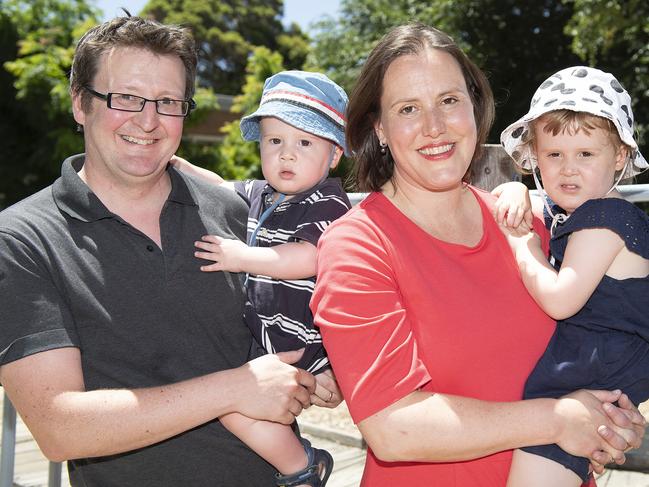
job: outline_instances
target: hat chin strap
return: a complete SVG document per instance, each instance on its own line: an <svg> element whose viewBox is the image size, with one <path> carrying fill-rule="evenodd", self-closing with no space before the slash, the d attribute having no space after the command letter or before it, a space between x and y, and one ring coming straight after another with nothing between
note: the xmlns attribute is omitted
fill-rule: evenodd
<svg viewBox="0 0 649 487"><path fill-rule="evenodd" d="M255 246L258 232L261 226L270 215L285 199L287 195L286 193L277 192L278 197L262 214L259 219L257 224L250 237L248 244L251 248ZM322 178L314 187L319 184L327 178L335 155L336 145L332 143L332 147L329 156L329 160L324 174Z"/></svg>
<svg viewBox="0 0 649 487"><path fill-rule="evenodd" d="M609 189L605 195L606 196L616 189L620 182L623 178L626 172L627 167L629 163L629 158L627 157L625 161L625 164L618 177L611 188Z"/></svg>
<svg viewBox="0 0 649 487"><path fill-rule="evenodd" d="M549 206L547 194L542 186L537 174L537 170L538 166L535 159L530 158L530 163L532 167L532 173L535 185L542 197L545 208L552 219L550 231L552 237L557 224L563 223L568 219L570 215L563 213L554 214ZM608 196L612 191L616 189L625 174L629 159L627 158L619 176L612 186L603 197Z"/></svg>
<svg viewBox="0 0 649 487"><path fill-rule="evenodd" d="M309 189L315 188L329 177L329 172L331 168L335 156L336 144L332 142L332 147L328 157L328 162L326 167L324 173L319 181ZM283 193L277 192L278 196L279 194L282 200L288 194L293 195L298 193L289 193L285 194ZM309 190L306 190L298 192L303 193Z"/></svg>
<svg viewBox="0 0 649 487"><path fill-rule="evenodd" d="M332 142L332 145L327 166L324 173L323 178L319 181L321 182L328 178L329 174L329 172L333 163L334 158L336 149L336 144Z"/></svg>
<svg viewBox="0 0 649 487"><path fill-rule="evenodd" d="M532 169L532 174L534 179L535 185L538 191L542 198L545 208L552 219L550 230L550 235L553 236L557 224L565 222L568 219L569 215L562 213L558 213L555 215L550 207L548 202L548 198L547 194L541 184L540 180L538 179L537 172L538 167L535 159L531 156L530 161Z"/></svg>

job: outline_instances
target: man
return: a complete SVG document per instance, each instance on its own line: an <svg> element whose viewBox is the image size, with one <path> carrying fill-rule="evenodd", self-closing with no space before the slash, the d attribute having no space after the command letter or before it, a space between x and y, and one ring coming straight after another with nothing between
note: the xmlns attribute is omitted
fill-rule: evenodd
<svg viewBox="0 0 649 487"><path fill-rule="evenodd" d="M117 18L92 29L79 41L72 66L71 87L74 118L83 129L86 154L70 157L63 164L61 177L51 186L0 213L0 295L4 296L0 324L0 381L47 457L56 461L68 460L72 486L157 486L268 485L275 471L223 428L215 418L234 410L254 418L290 423L309 403L316 384L312 375L288 365L299 358L299 353L265 356L245 364L251 338L242 320L244 297L239 274L200 272L193 243L205 234L245 238L246 207L230 192L178 173L167 164L180 142L184 118L191 110L196 63L193 40L181 29L134 17Z"/></svg>

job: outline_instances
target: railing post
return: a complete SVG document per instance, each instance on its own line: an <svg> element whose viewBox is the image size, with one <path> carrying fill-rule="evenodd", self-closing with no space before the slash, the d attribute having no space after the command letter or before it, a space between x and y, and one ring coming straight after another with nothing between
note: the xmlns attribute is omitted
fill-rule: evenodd
<svg viewBox="0 0 649 487"><path fill-rule="evenodd" d="M62 464L57 462L50 462L49 465L48 483L48 487L61 487Z"/></svg>
<svg viewBox="0 0 649 487"><path fill-rule="evenodd" d="M15 451L16 427L16 411L5 392L4 399L2 433L2 439L0 455L0 487L13 487Z"/></svg>

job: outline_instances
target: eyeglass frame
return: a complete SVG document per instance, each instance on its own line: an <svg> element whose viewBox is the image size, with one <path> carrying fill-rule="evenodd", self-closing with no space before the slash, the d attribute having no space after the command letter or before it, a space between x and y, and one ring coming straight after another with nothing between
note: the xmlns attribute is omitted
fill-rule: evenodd
<svg viewBox="0 0 649 487"><path fill-rule="evenodd" d="M185 100L168 98L156 99L150 99L137 95L127 93L113 92L109 92L105 94L96 91L88 86L84 86L84 89L94 96L105 101L108 108L114 110L135 113L142 112L147 102L151 102L155 104L156 111L159 115L177 117L182 117L184 118L188 116L192 110L196 108L196 103L193 99ZM113 95L124 95L140 99L144 101L139 110L134 110L118 108L111 106ZM174 101L186 103L187 109L185 114L177 115L166 113L160 113L158 103L163 101Z"/></svg>

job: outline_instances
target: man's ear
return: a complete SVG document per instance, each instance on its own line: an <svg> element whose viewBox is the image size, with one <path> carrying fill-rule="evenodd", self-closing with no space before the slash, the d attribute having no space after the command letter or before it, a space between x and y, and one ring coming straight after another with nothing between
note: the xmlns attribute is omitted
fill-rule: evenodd
<svg viewBox="0 0 649 487"><path fill-rule="evenodd" d="M336 145L334 145L335 150L332 159L329 169L332 170L336 168L343 154L343 150L340 146Z"/></svg>
<svg viewBox="0 0 649 487"><path fill-rule="evenodd" d="M81 92L71 93L73 115L74 119L79 125L83 126L85 123L85 113L82 108L81 101Z"/></svg>

